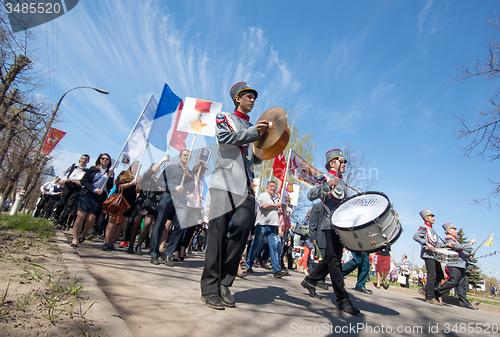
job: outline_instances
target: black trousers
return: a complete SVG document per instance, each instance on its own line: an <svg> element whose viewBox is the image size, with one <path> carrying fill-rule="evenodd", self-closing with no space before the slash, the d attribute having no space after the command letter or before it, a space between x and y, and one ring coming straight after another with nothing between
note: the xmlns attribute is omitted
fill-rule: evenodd
<svg viewBox="0 0 500 337"><path fill-rule="evenodd" d="M342 272L342 266L341 262L343 246L338 235L337 235L333 229L324 231L326 238L326 256L315 266L310 275L306 277L309 282L315 284L319 281L322 281L329 273L330 275L334 292L337 298L337 302L339 302L350 297L345 289L344 280Z"/></svg>
<svg viewBox="0 0 500 337"><path fill-rule="evenodd" d="M40 199L36 207L35 211L33 215L35 217L39 217L43 210L46 202L47 200L47 196L46 198L45 194L41 194L40 197Z"/></svg>
<svg viewBox="0 0 500 337"><path fill-rule="evenodd" d="M80 188L76 189L69 188L65 186L63 190L63 193L59 202L56 209L55 216L57 219L57 224L63 227L65 226L69 227L68 217L73 211L77 209Z"/></svg>
<svg viewBox="0 0 500 337"><path fill-rule="evenodd" d="M440 282L444 277L440 262L432 258L425 258L425 263L427 271L426 294L427 299L431 299L435 298L434 295L434 290L440 283Z"/></svg>
<svg viewBox="0 0 500 337"><path fill-rule="evenodd" d="M161 237L164 229L165 229L165 225L168 220L173 220L175 215L175 209L173 201L170 192L163 192L160 199L159 204L159 211L158 216L153 229L151 240L151 248L150 246L151 257L159 257L159 249Z"/></svg>
<svg viewBox="0 0 500 337"><path fill-rule="evenodd" d="M466 272L464 268L460 268L448 266L449 275L449 279L447 280L436 289L436 293L441 296L453 288L455 288L455 292L459 299L460 306L470 306L470 302L466 298L467 291L466 284Z"/></svg>
<svg viewBox="0 0 500 337"><path fill-rule="evenodd" d="M43 217L44 219L48 219L52 216L54 212L54 208L55 208L57 203L59 200L59 196L49 196L46 198L46 202L45 202L43 211L44 211Z"/></svg>
<svg viewBox="0 0 500 337"><path fill-rule="evenodd" d="M209 221L208 232L208 238L206 251L204 268L201 280L201 290L203 295L218 293L220 284L230 287L234 281L236 276L240 260L247 241L248 236L255 222L255 197L253 193L249 193L246 197L234 195L227 191L218 190L212 189L210 210L220 207L221 200L233 200L235 207L230 211Z"/></svg>

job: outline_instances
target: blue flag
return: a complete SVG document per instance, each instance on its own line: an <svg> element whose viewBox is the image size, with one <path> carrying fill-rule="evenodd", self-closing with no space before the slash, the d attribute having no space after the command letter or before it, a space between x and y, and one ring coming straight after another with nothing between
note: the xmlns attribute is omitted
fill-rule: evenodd
<svg viewBox="0 0 500 337"><path fill-rule="evenodd" d="M167 135L172 123L172 114L177 111L182 100L172 92L169 86L165 83L163 90L156 112L155 118L150 132L149 143L158 149L163 151L167 151L168 144Z"/></svg>

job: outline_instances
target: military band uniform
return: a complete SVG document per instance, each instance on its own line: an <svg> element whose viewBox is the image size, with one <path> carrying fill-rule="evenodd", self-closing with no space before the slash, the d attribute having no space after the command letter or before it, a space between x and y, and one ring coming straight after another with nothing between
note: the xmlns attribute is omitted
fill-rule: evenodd
<svg viewBox="0 0 500 337"><path fill-rule="evenodd" d="M455 287L455 289L459 299L459 306L473 309L477 309L466 299L467 291L466 266L466 261L470 254L465 250L472 250L472 244L476 242L471 240L471 243L459 243L456 238L449 234L448 233L444 240L446 245L453 243L452 250L458 253L459 258L457 263L446 263L446 267L448 268L449 279L435 289L434 295L437 299ZM442 226L446 231L449 229L456 229L451 223L447 223Z"/></svg>
<svg viewBox="0 0 500 337"><path fill-rule="evenodd" d="M432 226L434 215L427 209L420 212L421 217L425 220L425 223L419 227L413 237L413 239L421 245L421 252L420 257L424 259L427 271L427 279L425 289L426 300L432 303L436 300L434 296L434 288L436 288L444 277L443 271L439 261L435 260L433 250L433 249L441 247L438 241L438 235ZM427 245L433 246L432 251ZM426 220L427 217L432 217L432 220L428 219Z"/></svg>
<svg viewBox="0 0 500 337"><path fill-rule="evenodd" d="M358 314L359 310L353 307L345 287L342 271L342 265L341 261L343 248L340 238L333 228L331 221L331 214L340 204L344 200L348 197L348 189L343 180L340 171L338 184L332 189L327 181L336 178L338 173L332 168L327 175L329 179L324 176L316 178L316 185L311 188L308 193L308 199L311 201L321 198L323 205L320 209L319 215L320 223L320 229L325 233L326 241L326 257L321 260L313 269L310 275L305 277L301 284L305 288L309 291L310 295L314 297L321 297L315 293L316 284L330 274L332 284L334 292L337 298L337 303L340 309L351 314ZM332 160L343 157L342 153L338 148L327 152L326 157L327 167Z"/></svg>
<svg viewBox="0 0 500 337"><path fill-rule="evenodd" d="M236 306L229 290L235 279L242 253L245 247L246 241L255 222L255 197L253 189L253 167L262 161L253 155L252 143L260 139L258 128L249 122L249 117L239 110L235 110L234 113L218 113L216 117L216 134L218 155L211 178L209 187L211 202L210 206L207 244L204 267L201 279L201 288L202 298L207 306L216 309L224 309L224 306L231 307ZM248 91L257 96L257 92L243 82L239 82L229 91L234 102L240 93Z"/></svg>

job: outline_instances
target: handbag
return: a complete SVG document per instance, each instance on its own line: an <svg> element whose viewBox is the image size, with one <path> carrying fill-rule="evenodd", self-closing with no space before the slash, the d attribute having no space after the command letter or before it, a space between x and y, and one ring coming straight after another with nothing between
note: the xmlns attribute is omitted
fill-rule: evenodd
<svg viewBox="0 0 500 337"><path fill-rule="evenodd" d="M309 233L302 227L296 227L295 229L294 227L293 233L300 236L302 238L300 239L307 240L305 239L309 238Z"/></svg>
<svg viewBox="0 0 500 337"><path fill-rule="evenodd" d="M118 193L115 193L110 196L103 202L102 206L103 210L107 212L112 214L119 213L123 214L123 212L127 210L130 206L124 197L121 188L120 188Z"/></svg>
<svg viewBox="0 0 500 337"><path fill-rule="evenodd" d="M149 197L146 197L143 202L141 206L141 207L149 212L154 213L152 214L157 214L159 209L159 205Z"/></svg>
<svg viewBox="0 0 500 337"><path fill-rule="evenodd" d="M399 275L397 279L397 282L403 285L406 285L406 277L402 275Z"/></svg>

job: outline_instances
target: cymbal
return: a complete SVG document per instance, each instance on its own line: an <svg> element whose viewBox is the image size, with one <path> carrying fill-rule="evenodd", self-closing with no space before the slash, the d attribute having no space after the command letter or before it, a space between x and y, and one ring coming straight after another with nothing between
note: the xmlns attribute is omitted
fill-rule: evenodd
<svg viewBox="0 0 500 337"><path fill-rule="evenodd" d="M265 133L261 135L261 139L253 143L254 147L261 149L266 149L272 146L279 141L285 131L287 124L287 117L286 112L283 108L279 107L272 107L266 111L259 117L258 121L265 120L269 121L269 125L268 129Z"/></svg>
<svg viewBox="0 0 500 337"><path fill-rule="evenodd" d="M290 129L287 124L283 133L278 141L270 147L265 149L260 149L253 145L253 151L256 157L262 160L268 160L272 159L276 157L284 150L288 143L290 138Z"/></svg>

